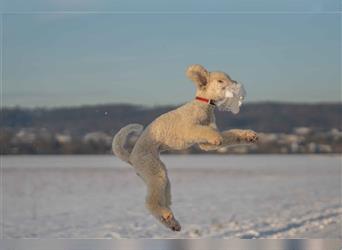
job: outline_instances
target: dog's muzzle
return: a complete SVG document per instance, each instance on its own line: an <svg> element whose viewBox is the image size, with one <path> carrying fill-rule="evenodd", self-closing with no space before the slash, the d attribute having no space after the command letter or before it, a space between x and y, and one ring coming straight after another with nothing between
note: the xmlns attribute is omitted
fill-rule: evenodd
<svg viewBox="0 0 342 250"><path fill-rule="evenodd" d="M242 103L246 96L246 92L242 84L241 83L237 83L229 87L228 87L225 93L225 98L219 101L216 101L216 105L220 111L229 111L235 114L239 113Z"/></svg>

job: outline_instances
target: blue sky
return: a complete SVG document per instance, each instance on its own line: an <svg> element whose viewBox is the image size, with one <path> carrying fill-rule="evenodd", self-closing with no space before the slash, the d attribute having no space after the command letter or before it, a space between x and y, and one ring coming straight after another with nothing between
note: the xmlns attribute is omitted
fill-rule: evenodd
<svg viewBox="0 0 342 250"><path fill-rule="evenodd" d="M246 5L247 1L226 4L219 10L223 11L232 6L232 11L219 14L201 12L206 10L217 11L212 5L197 5L192 13L180 13L180 4L156 5L151 0L144 6L135 5L129 6L123 2L116 2L120 8L114 10L133 11L142 11L138 13L123 13L113 12L113 5L106 9L109 12L102 12L106 1L100 1L96 8L88 1L83 2L88 6L81 8L80 1L71 1L72 5L63 0L58 4L51 0L44 5L42 1L36 1L36 5L30 5L18 0L5 2L5 13L2 17L3 35L3 100L4 106L57 106L108 103L132 103L148 105L180 104L194 97L194 86L185 76L184 71L189 64L199 63L211 70L219 70L227 72L231 77L244 83L248 94L248 101L326 102L339 101L341 97L340 75L341 65L341 21L337 1L311 1L308 9L308 1L288 1L288 5L272 5L270 1L264 1L264 8L256 5ZM53 12L53 10L95 10L100 12ZM186 11L190 11L191 1L183 6ZM244 4L250 8L243 12ZM170 10L170 13L157 12Z"/></svg>

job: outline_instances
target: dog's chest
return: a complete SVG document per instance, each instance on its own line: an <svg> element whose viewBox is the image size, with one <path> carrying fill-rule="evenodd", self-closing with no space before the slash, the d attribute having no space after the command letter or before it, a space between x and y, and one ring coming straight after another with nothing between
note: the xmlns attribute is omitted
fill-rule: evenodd
<svg viewBox="0 0 342 250"><path fill-rule="evenodd" d="M202 117L198 119L198 123L202 125L209 125L211 122L210 117Z"/></svg>
<svg viewBox="0 0 342 250"><path fill-rule="evenodd" d="M194 119L196 123L202 125L209 125L211 123L211 119L212 115L208 112L207 112L200 110L201 111L194 112L193 116L194 114L193 121Z"/></svg>

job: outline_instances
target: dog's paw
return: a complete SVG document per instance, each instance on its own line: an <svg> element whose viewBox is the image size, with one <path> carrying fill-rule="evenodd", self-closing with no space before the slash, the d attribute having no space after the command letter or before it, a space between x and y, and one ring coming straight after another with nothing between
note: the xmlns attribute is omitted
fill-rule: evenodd
<svg viewBox="0 0 342 250"><path fill-rule="evenodd" d="M160 222L173 231L180 231L181 229L181 227L179 223L174 217L172 214L170 214L166 217L161 216L160 218Z"/></svg>
<svg viewBox="0 0 342 250"><path fill-rule="evenodd" d="M221 145L223 142L223 137L219 134L215 134L207 141L211 144L217 146Z"/></svg>
<svg viewBox="0 0 342 250"><path fill-rule="evenodd" d="M250 143L256 143L258 141L258 137L257 133L251 130L248 130L244 131L243 139L247 142Z"/></svg>

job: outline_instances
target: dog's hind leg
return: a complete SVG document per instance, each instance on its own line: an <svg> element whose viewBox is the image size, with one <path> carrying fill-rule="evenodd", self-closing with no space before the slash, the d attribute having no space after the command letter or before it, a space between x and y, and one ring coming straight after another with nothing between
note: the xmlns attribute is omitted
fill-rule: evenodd
<svg viewBox="0 0 342 250"><path fill-rule="evenodd" d="M146 207L151 213L155 217L163 224L167 227L174 231L180 231L181 227L178 222L175 218L171 209L169 208L171 196L170 189L170 185L165 166L158 157L152 154L146 154L142 157L132 157L132 162L138 173L147 185Z"/></svg>
<svg viewBox="0 0 342 250"><path fill-rule="evenodd" d="M171 184L169 180L170 179L167 179L166 190L166 195L165 193L166 199L166 206L169 207L170 207L172 203L171 199L172 201L171 192Z"/></svg>

